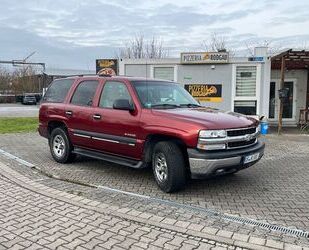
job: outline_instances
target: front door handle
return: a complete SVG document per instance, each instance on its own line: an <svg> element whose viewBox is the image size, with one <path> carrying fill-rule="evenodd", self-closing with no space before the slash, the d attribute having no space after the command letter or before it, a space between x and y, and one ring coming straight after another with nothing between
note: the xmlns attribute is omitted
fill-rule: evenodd
<svg viewBox="0 0 309 250"><path fill-rule="evenodd" d="M101 115L97 114L95 114L94 113L93 118L97 120L101 119Z"/></svg>
<svg viewBox="0 0 309 250"><path fill-rule="evenodd" d="M69 111L64 112L67 114L65 115L72 116L73 112L68 110Z"/></svg>

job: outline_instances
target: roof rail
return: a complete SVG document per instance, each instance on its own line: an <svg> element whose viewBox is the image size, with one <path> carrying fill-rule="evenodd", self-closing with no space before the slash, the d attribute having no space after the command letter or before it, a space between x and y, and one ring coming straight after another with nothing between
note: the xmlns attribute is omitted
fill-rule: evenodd
<svg viewBox="0 0 309 250"><path fill-rule="evenodd" d="M108 77L112 77L112 75L102 74L73 74L71 75L66 75L63 77L72 77L76 76L77 77L92 76Z"/></svg>

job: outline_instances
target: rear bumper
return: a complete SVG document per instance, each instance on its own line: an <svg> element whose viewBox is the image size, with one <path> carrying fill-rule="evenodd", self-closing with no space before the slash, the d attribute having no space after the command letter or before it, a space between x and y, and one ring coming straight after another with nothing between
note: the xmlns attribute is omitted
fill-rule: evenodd
<svg viewBox="0 0 309 250"><path fill-rule="evenodd" d="M189 162L190 166L191 176L193 178L202 178L230 173L252 166L260 160L264 154L265 143L258 141L255 145L247 148L234 150L214 152L210 152L202 151L195 149L188 149ZM244 157L258 153L259 153L258 159L249 163L244 163Z"/></svg>

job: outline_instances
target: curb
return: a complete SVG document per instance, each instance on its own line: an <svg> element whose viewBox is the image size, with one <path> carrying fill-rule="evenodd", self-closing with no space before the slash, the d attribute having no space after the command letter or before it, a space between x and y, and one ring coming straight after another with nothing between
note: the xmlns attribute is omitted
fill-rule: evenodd
<svg viewBox="0 0 309 250"><path fill-rule="evenodd" d="M306 249L299 246L272 240L266 240L262 238L251 237L237 233L230 232L225 230L219 230L209 227L200 228L199 225L182 221L174 222L159 216L152 215L152 214L131 211L129 213L126 209L81 197L51 188L35 182L12 169L6 165L0 162L1 175L12 181L22 187L29 190L51 198L56 199L61 201L106 215L111 215L126 220L141 224L147 225L169 231L173 231L181 234L185 234L193 237L206 239L211 245L218 241L218 245L227 247L230 246L251 249ZM200 230L195 230L195 228L199 228Z"/></svg>

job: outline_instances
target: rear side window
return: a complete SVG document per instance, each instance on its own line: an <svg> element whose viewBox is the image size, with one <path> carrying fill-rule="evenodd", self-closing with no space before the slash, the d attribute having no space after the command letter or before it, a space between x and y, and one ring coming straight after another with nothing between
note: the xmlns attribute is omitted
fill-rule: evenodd
<svg viewBox="0 0 309 250"><path fill-rule="evenodd" d="M126 99L130 101L128 102L132 102L131 97L125 84L121 82L111 81L107 81L104 86L103 91L101 95L99 107L106 108L113 108L113 103L114 105L115 100L120 99Z"/></svg>
<svg viewBox="0 0 309 250"><path fill-rule="evenodd" d="M51 83L50 87L48 89L43 98L43 101L48 102L54 102L59 103L63 102L74 81L73 79L64 79L62 80L57 80Z"/></svg>
<svg viewBox="0 0 309 250"><path fill-rule="evenodd" d="M71 103L76 105L83 106L90 106L92 105L94 96L98 85L98 81L84 81L80 83L75 91L73 96L71 100Z"/></svg>

